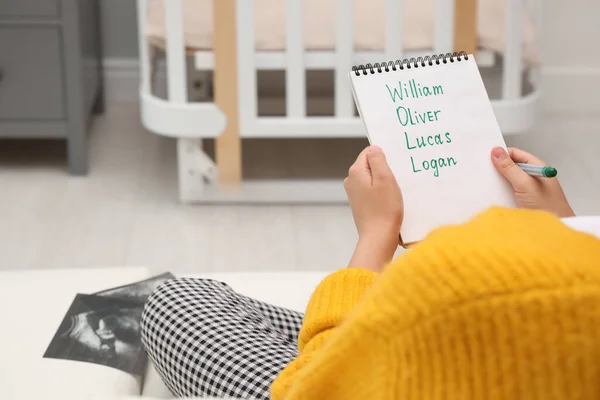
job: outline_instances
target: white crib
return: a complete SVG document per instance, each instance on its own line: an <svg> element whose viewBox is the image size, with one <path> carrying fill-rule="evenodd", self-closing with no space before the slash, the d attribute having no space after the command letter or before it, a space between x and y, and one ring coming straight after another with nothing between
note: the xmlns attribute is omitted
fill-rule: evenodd
<svg viewBox="0 0 600 400"><path fill-rule="evenodd" d="M138 0L141 84L140 89L141 118L145 127L153 133L177 138L179 198L185 203L264 202L346 202L341 180L297 181L280 180L246 181L242 179L241 145L244 138L353 138L366 136L364 126L356 113L348 81L348 74L353 65L459 51L474 53L480 67L497 67L501 77L500 98L492 99L493 107L502 130L506 135L524 133L534 125L539 94L538 62L524 53L524 24L531 16L536 32L540 30L540 5L537 1L507 0L503 25L505 29L500 51L478 45L476 0L434 0L433 25L434 29L431 46L425 49L403 49L403 28L396 22L405 10L403 3L408 0L384 0L385 10L382 24L386 36L380 49L356 50L354 30L355 16L354 0L331 0L335 8L334 45L331 49L307 49L305 45L306 35L303 19L303 0L277 0L285 5L285 48L264 50L256 47L255 13L257 0L219 0L212 3L213 36L212 48L189 48L184 30L185 4L183 0L166 0L160 7L164 14L164 49L166 56L168 90L166 99L155 95L153 90L154 56L157 38L148 34L148 0ZM334 110L331 116L307 116L306 75L307 70L332 70L334 78ZM264 116L258 114L257 71L285 70L285 116ZM189 101L189 68L213 72L214 96L212 102ZM215 138L215 161L203 150L202 139ZM194 61L192 67L187 61L191 57Z"/></svg>

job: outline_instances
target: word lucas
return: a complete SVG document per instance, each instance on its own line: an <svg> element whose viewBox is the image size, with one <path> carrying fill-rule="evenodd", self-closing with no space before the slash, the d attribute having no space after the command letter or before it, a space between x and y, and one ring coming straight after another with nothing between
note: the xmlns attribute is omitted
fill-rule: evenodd
<svg viewBox="0 0 600 400"><path fill-rule="evenodd" d="M435 146L452 143L452 140L450 136L450 132L446 132L444 135L440 134L425 136L416 139L412 146L407 132L404 132L407 149L410 150L418 149L430 146ZM415 161L412 155L410 159L413 173L432 170L435 177L439 177L439 168L450 167L457 165L456 160L452 157L441 158L421 161L420 167L415 165Z"/></svg>

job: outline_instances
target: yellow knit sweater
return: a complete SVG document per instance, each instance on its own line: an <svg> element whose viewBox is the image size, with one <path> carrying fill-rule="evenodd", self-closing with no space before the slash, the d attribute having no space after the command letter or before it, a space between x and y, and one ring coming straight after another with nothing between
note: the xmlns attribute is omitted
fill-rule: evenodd
<svg viewBox="0 0 600 400"><path fill-rule="evenodd" d="M572 230L550 214L543 212L494 208L483 213L464 225L441 228L431 233L425 240L397 259L380 276L363 269L346 269L329 275L315 291L308 306L299 339L299 357L284 370L272 385L273 400L320 399L336 400L369 399L433 400L506 399L600 399L600 241L589 235Z"/></svg>

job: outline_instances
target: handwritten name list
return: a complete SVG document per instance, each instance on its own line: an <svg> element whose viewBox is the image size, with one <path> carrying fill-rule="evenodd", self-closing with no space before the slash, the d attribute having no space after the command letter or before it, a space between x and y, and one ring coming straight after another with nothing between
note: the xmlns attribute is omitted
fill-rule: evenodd
<svg viewBox="0 0 600 400"><path fill-rule="evenodd" d="M409 134L408 130L404 130L406 148L415 153L410 158L413 173L420 173L424 171L430 171L436 178L440 176L440 169L450 167L457 165L457 161L452 156L427 159L421 159L424 157L419 157L420 150L440 146L451 146L452 143L451 132L445 132L440 133L434 132L426 136L413 136ZM444 90L442 85L426 86L418 82L414 79L407 81L399 81L397 87L392 87L386 85L387 90L394 104L401 103L406 99L416 99L425 98L433 96L444 96ZM419 125L428 124L432 126L439 122L443 115L442 110L416 110L401 105L396 108L397 119L401 126L408 128Z"/></svg>

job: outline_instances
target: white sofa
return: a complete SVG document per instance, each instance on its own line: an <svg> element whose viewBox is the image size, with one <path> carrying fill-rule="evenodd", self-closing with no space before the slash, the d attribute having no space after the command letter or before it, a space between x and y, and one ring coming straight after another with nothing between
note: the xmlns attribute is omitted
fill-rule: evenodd
<svg viewBox="0 0 600 400"><path fill-rule="evenodd" d="M172 397L150 364L143 382L112 368L89 363L42 358L46 349L70 305L76 293L93 293L105 289L145 279L152 275L146 268L127 267L69 270L9 271L0 272L0 306L2 310L2 321L0 325L0 398L6 400L55 399L68 400L116 400L141 398L163 399ZM240 292L267 302L302 311L314 289L328 272L246 273L186 275L221 280Z"/></svg>

